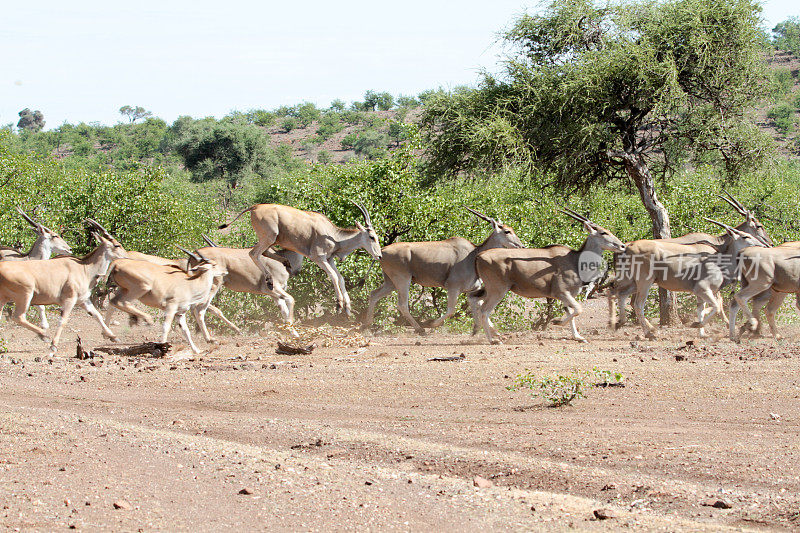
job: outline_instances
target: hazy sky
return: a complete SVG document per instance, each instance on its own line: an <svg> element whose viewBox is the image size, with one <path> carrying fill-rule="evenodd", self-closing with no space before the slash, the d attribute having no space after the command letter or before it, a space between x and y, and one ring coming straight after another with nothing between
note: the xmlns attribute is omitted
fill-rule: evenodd
<svg viewBox="0 0 800 533"><path fill-rule="evenodd" d="M262 2L237 0L139 0L124 7L110 1L31 1L5 4L0 33L0 125L18 121L17 112L26 107L43 111L49 129L67 122L96 121L112 125L120 120L118 109L123 105L142 106L170 122L180 115L221 116L234 109L269 108L309 101L325 107L334 99L359 100L367 89L414 95L426 89L473 83L481 67L495 68L498 56L497 33L525 10L535 11L536 3L517 0L464 0L460 2L407 0L400 2L327 1ZM793 0L770 0L764 3L764 17L768 28L800 11Z"/></svg>

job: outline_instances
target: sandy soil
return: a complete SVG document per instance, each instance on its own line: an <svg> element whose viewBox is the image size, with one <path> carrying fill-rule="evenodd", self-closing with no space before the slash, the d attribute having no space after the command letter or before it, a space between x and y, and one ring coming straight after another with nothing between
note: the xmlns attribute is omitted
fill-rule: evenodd
<svg viewBox="0 0 800 533"><path fill-rule="evenodd" d="M623 528L667 531L800 530L800 331L785 326L788 341L755 340L736 345L726 340L687 343L696 331L678 327L654 341L635 340L636 328L613 333L604 328L604 302L594 300L581 326L589 344L569 342L562 328L512 334L503 346L491 346L465 335L374 335L365 349L343 346L320 347L312 355L276 356L274 340L258 336L224 337L194 361L109 356L87 362L73 359L76 331L90 347L102 344L97 327L77 313L60 355L49 361L44 344L30 333L4 321L0 333L11 349L0 361L0 527L13 530L219 530L224 528L286 530L602 530ZM587 396L564 408L549 408L528 394L505 389L526 368L550 375L595 367L624 373L626 388L589 388ZM116 326L124 342L156 339L156 328ZM463 361L430 362L431 357L465 354ZM593 510L608 508L616 517L596 521ZM474 487L475 475L492 481L492 488ZM708 506L718 500L729 500L730 510Z"/></svg>

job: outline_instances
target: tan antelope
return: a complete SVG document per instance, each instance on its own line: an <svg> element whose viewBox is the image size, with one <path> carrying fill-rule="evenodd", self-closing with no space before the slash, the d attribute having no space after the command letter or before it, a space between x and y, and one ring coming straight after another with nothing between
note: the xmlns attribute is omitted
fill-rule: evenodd
<svg viewBox="0 0 800 533"><path fill-rule="evenodd" d="M105 337L115 339L113 332L108 328L100 314L90 301L91 291L101 277L105 275L112 261L126 256L126 251L101 225L91 219L87 219L93 235L100 245L83 258L68 256L62 256L47 260L11 261L0 262L0 308L8 302L14 302L16 307L11 319L19 324L37 333L42 339L46 339L46 331L26 321L25 314L30 305L59 305L61 309L61 317L50 346L50 354L55 353L63 329L75 305L79 304L99 322Z"/></svg>
<svg viewBox="0 0 800 533"><path fill-rule="evenodd" d="M631 270L630 274L636 283L634 306L636 314L647 338L655 338L655 329L644 315L644 308L650 288L654 284L673 292L691 292L697 297L697 320L691 327L698 327L701 338L706 336L704 328L715 314L722 313L721 289L736 280L737 258L740 251L750 246L765 247L766 243L754 236L722 223L706 218L706 220L724 228L729 237L727 246L717 249L712 248L698 252L697 246L674 243L663 240L638 240L628 244L625 254L632 262L623 267Z"/></svg>
<svg viewBox="0 0 800 533"><path fill-rule="evenodd" d="M27 253L8 247L0 247L0 260L45 260L50 258L52 254L60 255L72 253L71 247L60 235L34 220L30 217L20 208L16 207L18 212L32 227L36 233L37 237L32 247ZM49 324L47 319L45 306L37 306L40 314L40 320L41 328L45 330L49 328Z"/></svg>
<svg viewBox="0 0 800 533"><path fill-rule="evenodd" d="M567 310L566 317L555 322L562 325L569 323L574 340L586 342L577 329L574 319L582 313L582 305L575 299L583 286L602 273L602 251L624 252L627 246L609 231L569 208L561 211L581 223L589 234L581 248L577 250L561 245L552 245L544 248L494 249L482 252L476 259L476 271L485 286L471 295L482 300L478 313L488 340L492 343L500 343L499 334L491 322L490 315L509 290L525 298L552 298L560 300Z"/></svg>
<svg viewBox="0 0 800 533"><path fill-rule="evenodd" d="M226 270L201 254L186 251L196 264L188 271L172 265L160 265L147 261L128 259L120 259L112 263L108 279L117 286L110 299L110 305L105 318L110 319L114 307L143 320L151 326L154 322L150 315L135 308L131 303L136 300L148 306L164 310L165 316L162 331L161 342L166 342L173 320L177 316L180 328L194 353L200 353L191 337L186 322L185 314L192 306L205 304L209 299L215 278L226 275ZM212 341L203 321L198 323L206 341Z"/></svg>
<svg viewBox="0 0 800 533"><path fill-rule="evenodd" d="M626 307L628 298L636 291L636 281L629 274L633 272L627 269L616 273L612 288L609 293L609 310L610 328L615 329L622 327L627 321ZM656 240L660 242L687 245L695 247L693 253L714 253L721 252L731 245L732 235L726 231L718 235L699 232L690 233L680 237L665 239L649 239L648 241ZM758 238L762 241L771 246L772 242L767 234L763 225L753 213L743 205L727 191L723 191L726 196L717 195L746 219L734 229ZM630 255L630 247L632 243L628 243L629 251L625 254L615 256L615 264L627 265L632 263ZM724 322L728 321L723 307L720 313ZM718 300L722 306L722 297L718 294ZM616 310L617 301L619 306L619 316Z"/></svg>
<svg viewBox="0 0 800 533"><path fill-rule="evenodd" d="M371 293L364 326L371 326L374 319L374 310L379 300L397 290L399 312L414 328L417 333L422 334L426 332L411 315L408 306L410 285L414 283L427 287L442 287L446 289L448 306L445 314L431 323L430 327L438 327L455 314L457 301L460 294L473 291L479 288L479 281L475 268L475 259L480 252L494 248L521 248L523 245L510 226L467 207L471 213L492 225L492 233L478 246L460 236L441 241L395 243L382 248L380 263L384 276L383 284ZM473 309L474 333L479 326ZM470 299L470 306L475 301Z"/></svg>
<svg viewBox="0 0 800 533"><path fill-rule="evenodd" d="M748 330L753 336L757 337L761 335L761 330L762 322L760 317L761 311L765 306L769 305L774 319L774 315L782 304L788 294L776 292L770 289L752 298L752 314L756 321L756 325L754 329L750 329L746 323L740 330L740 336L743 331ZM800 241L790 241L778 245L778 248L792 248L800 250ZM780 334L776 334L777 329L776 327L771 331L777 339L781 338Z"/></svg>
<svg viewBox="0 0 800 533"><path fill-rule="evenodd" d="M230 223L222 225L220 229L226 228L245 213L250 212L252 226L258 238L258 242L250 252L251 259L259 266L269 285L271 282L270 273L261 256L271 257L277 260L284 260L270 248L277 245L305 256L318 265L328 276L333 284L337 299L337 310L343 310L346 315L351 316L351 302L346 290L344 278L335 266L334 259L342 259L355 250L360 248L366 250L373 258L381 260L381 249L367 210L354 202L364 217L364 226L357 222L355 228L342 228L335 225L324 215L310 211L304 211L288 206L276 204L261 204L255 205L239 213Z"/></svg>
<svg viewBox="0 0 800 533"><path fill-rule="evenodd" d="M271 287L267 284L267 279L250 257L250 249L219 247L204 235L204 239L209 246L197 250L198 253L212 260L228 272L221 279L221 283L216 283L212 289L208 306L198 305L193 310L197 322L205 324L205 315L206 309L216 315L239 333L238 328L225 317L219 309L209 304L223 285L231 291L266 295L272 298L278 307L283 319L292 333L297 335L293 328L295 299L285 289L290 278L302 269L303 255L290 250L280 250L276 252L285 261L278 261L268 257L263 258L264 264L270 273ZM190 258L188 266L193 267L196 262ZM286 266L287 261L290 266Z"/></svg>
<svg viewBox="0 0 800 533"><path fill-rule="evenodd" d="M767 303L766 316L772 334L776 340L781 338L775 322L775 314L788 294L795 294L797 306L800 310L800 242L788 242L776 247L765 249L753 247L742 250L739 259L741 289L732 296L730 307L729 337L735 342L739 342L743 330L758 331L760 325L757 319L761 308ZM736 333L736 318L740 308L743 312L745 320L742 331ZM750 312L746 304L753 298L754 312Z"/></svg>

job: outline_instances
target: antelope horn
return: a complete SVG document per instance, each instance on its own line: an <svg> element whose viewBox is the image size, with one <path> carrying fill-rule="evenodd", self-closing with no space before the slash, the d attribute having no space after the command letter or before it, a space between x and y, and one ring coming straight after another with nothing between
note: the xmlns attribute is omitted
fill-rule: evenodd
<svg viewBox="0 0 800 533"><path fill-rule="evenodd" d="M726 196L716 195L719 197L730 205L740 214L747 217L750 213L748 209L729 193L727 191L723 191Z"/></svg>
<svg viewBox="0 0 800 533"><path fill-rule="evenodd" d="M490 223L495 223L495 221L491 218L469 207L466 207L466 209L479 218Z"/></svg>
<svg viewBox="0 0 800 533"><path fill-rule="evenodd" d="M351 200L351 204L352 202L361 212L365 220L366 225L371 225L371 220L368 212L367 211L363 206L356 202Z"/></svg>
<svg viewBox="0 0 800 533"><path fill-rule="evenodd" d="M194 261L200 262L202 259L195 254L195 253L188 250L176 244L175 246L182 251L187 254L190 258L196 260Z"/></svg>
<svg viewBox="0 0 800 533"><path fill-rule="evenodd" d="M90 218L85 219L90 225L94 227L103 234L106 238L110 239L113 237L112 236L104 227L94 220Z"/></svg>
<svg viewBox="0 0 800 533"><path fill-rule="evenodd" d="M707 221L715 224L727 230L732 230L739 231L734 228L726 224L707 217L703 217L703 219Z"/></svg>
<svg viewBox="0 0 800 533"><path fill-rule="evenodd" d="M202 234L202 237L203 239L206 243L207 244L212 247L218 247L218 245L207 236L208 235Z"/></svg>
<svg viewBox="0 0 800 533"><path fill-rule="evenodd" d="M566 208L563 208L559 211L565 214L582 223L589 224L593 224L589 219L570 209Z"/></svg>
<svg viewBox="0 0 800 533"><path fill-rule="evenodd" d="M19 207L17 205L16 209L21 216L31 225L35 228L38 228L39 224L36 222L29 216Z"/></svg>

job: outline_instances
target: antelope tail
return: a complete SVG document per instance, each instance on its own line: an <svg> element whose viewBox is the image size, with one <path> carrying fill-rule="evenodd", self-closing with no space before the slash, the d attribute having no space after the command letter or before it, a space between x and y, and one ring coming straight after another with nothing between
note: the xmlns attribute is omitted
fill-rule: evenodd
<svg viewBox="0 0 800 533"><path fill-rule="evenodd" d="M258 205L255 205L248 208L241 212L230 222L229 223L218 226L218 229L224 229L230 226L231 225L243 215L248 212L252 211Z"/></svg>

